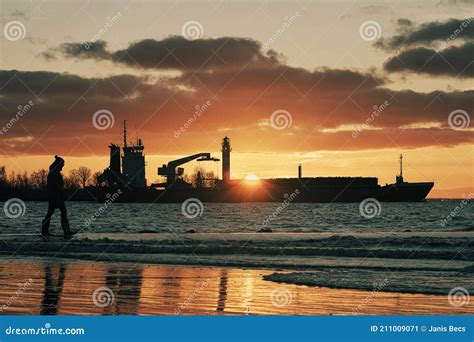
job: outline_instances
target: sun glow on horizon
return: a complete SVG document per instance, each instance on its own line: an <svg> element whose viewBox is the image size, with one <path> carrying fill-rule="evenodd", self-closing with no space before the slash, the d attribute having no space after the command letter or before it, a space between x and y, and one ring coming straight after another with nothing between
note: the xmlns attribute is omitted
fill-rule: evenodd
<svg viewBox="0 0 474 342"><path fill-rule="evenodd" d="M249 181L255 182L253 181L259 181L261 178L255 174L253 173L249 173L251 174L248 174L244 176L244 180Z"/></svg>

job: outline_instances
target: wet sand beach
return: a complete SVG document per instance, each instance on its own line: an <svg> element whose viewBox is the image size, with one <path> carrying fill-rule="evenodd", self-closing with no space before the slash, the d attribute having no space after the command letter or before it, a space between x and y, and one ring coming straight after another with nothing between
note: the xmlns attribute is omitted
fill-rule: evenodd
<svg viewBox="0 0 474 342"><path fill-rule="evenodd" d="M317 233L235 233L221 234L209 233L179 234L145 233L141 234L99 233L81 233L66 242L59 235L46 240L35 234L4 234L0 240L0 253L6 261L10 256L34 258L43 258L52 262L58 258L87 262L101 261L110 264L128 263L144 265L178 265L219 269L225 268L266 270L271 273L262 275L268 284L279 283L283 286L294 285L383 292L435 295L448 295L452 289L462 288L464 292L472 293L474 289L473 255L474 237L473 232L441 233L436 232L418 233L407 232L387 234L371 233L331 234Z"/></svg>
<svg viewBox="0 0 474 342"><path fill-rule="evenodd" d="M447 295L432 295L343 289L285 284L264 280L263 277L272 274L276 270L265 270L216 267L204 267L140 264L135 263L79 261L75 260L24 257L20 258L5 258L0 258L0 301L2 314L37 315L128 315L132 314L147 315L274 315L349 315L353 314L388 315L431 315L435 314L458 315L474 314L474 306L470 303L459 308L450 305ZM287 273L284 269L278 273Z"/></svg>

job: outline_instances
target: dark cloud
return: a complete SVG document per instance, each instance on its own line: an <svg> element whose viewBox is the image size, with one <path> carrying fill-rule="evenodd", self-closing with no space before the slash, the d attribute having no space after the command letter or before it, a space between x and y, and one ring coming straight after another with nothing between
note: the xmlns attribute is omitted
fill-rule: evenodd
<svg viewBox="0 0 474 342"><path fill-rule="evenodd" d="M99 78L84 78L80 76L42 71L0 71L0 126L4 125L15 115L18 106L33 100L34 106L0 138L0 152L10 154L25 152L43 154L52 152L77 155L106 154L108 143L120 141L120 129L116 127L105 131L95 129L92 123L92 115L101 108L113 112L117 127L124 118L136 125L147 146L148 153L160 153L165 145L168 153L184 153L207 148L214 136L217 144L223 129L238 140L242 150L254 147L254 141L271 141L280 150L339 149L345 144L345 149L385 148L397 146L416 147L436 145L449 146L472 142L473 132L450 130L446 118L453 109L473 107L474 91L458 91L423 93L411 91L394 91L386 88L384 80L371 72L366 73L349 70L323 68L312 71L279 65L272 68L244 67L238 70L224 70L185 72L178 76L169 76L154 80L128 75ZM293 125L282 134L269 126L268 121L272 112L282 108L292 113ZM212 104L177 142L172 134L190 119L197 107L209 100ZM351 135L352 131L337 130L342 125L361 125L371 117L370 127L381 130L364 130L355 140ZM400 129L400 126L421 124L434 121L439 127L435 129ZM379 115L373 116L374 107L386 102L390 103ZM336 133L326 133L322 129L335 129ZM41 145L33 142L41 137ZM303 138L306 143L301 146Z"/></svg>
<svg viewBox="0 0 474 342"><path fill-rule="evenodd" d="M91 58L99 60L111 60L117 63L125 64L133 67L151 69L214 69L240 67L244 65L263 66L268 66L280 64L282 57L272 50L263 53L260 42L246 38L229 37L202 39L189 41L180 36L171 36L162 40L146 39L132 43L127 48L113 52L106 49L106 43L102 41L79 43L69 43L63 44L58 48L65 56L79 58Z"/></svg>
<svg viewBox="0 0 474 342"><path fill-rule="evenodd" d="M436 5L439 6L446 6L459 5L463 5L465 4L470 5L474 5L474 0L442 0Z"/></svg>
<svg viewBox="0 0 474 342"><path fill-rule="evenodd" d="M19 10L15 10L9 14L11 15L9 16L16 17L26 19L30 18L29 17L26 13L26 12Z"/></svg>
<svg viewBox="0 0 474 342"><path fill-rule="evenodd" d="M413 72L437 76L472 77L474 77L474 65L473 61L474 51L474 43L467 43L461 46L454 46L438 51L430 48L420 47L407 50L401 52L397 55L388 59L384 64L384 68L390 72Z"/></svg>
<svg viewBox="0 0 474 342"><path fill-rule="evenodd" d="M320 68L313 71L283 65L279 65L272 68L245 68L237 72L230 70L222 70L218 72L196 71L189 71L173 79L176 84L185 84L193 88L207 90L214 93L225 91L229 94L233 91L243 91L249 94L263 94L269 93L279 96L290 97L294 94L300 97L304 94L317 96L326 96L330 94L347 94L351 91L373 89L384 84L386 79L375 74L366 73L344 69L338 69Z"/></svg>
<svg viewBox="0 0 474 342"><path fill-rule="evenodd" d="M392 37L379 39L373 46L387 50L395 50L400 48L413 46L416 45L430 45L435 42L448 42L456 39L465 40L474 39L474 18L470 17L465 19L450 19L444 22L437 22L437 21L425 23L418 26L412 26L408 19L399 19L398 23L401 33Z"/></svg>
<svg viewBox="0 0 474 342"><path fill-rule="evenodd" d="M0 70L0 90L3 95L30 94L31 96L52 97L59 97L68 96L79 97L84 94L95 95L102 97L118 98L122 98L145 86L146 79L130 75L118 75L105 78L85 78L75 75L70 74L45 71L34 71Z"/></svg>
<svg viewBox="0 0 474 342"><path fill-rule="evenodd" d="M411 27L413 25L412 21L407 18L400 18L397 20L397 24L401 27Z"/></svg>
<svg viewBox="0 0 474 342"><path fill-rule="evenodd" d="M40 56L44 58L45 60L49 62L50 61L56 60L56 58L55 54L49 51L44 52L40 53Z"/></svg>
<svg viewBox="0 0 474 342"><path fill-rule="evenodd" d="M97 42L74 43L65 43L61 45L60 50L65 56L71 56L79 58L106 59L111 57L110 53L106 51L106 47L107 43L104 41L95 41Z"/></svg>

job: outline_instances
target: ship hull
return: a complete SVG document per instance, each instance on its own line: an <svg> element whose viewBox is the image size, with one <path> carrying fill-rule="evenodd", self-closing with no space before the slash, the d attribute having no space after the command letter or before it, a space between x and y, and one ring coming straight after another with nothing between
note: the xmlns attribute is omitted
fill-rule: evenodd
<svg viewBox="0 0 474 342"><path fill-rule="evenodd" d="M383 202L418 202L424 200L433 186L433 183L408 183L387 185L382 187L378 185L376 178L334 178L329 181L325 178L263 180L255 182L235 181L228 184L222 182L211 188L199 189L195 188L179 189L171 187L167 189L120 189L120 196L115 195L119 189L115 188L98 188L98 202L104 202L113 198L115 202L160 203L180 203L190 198L196 198L203 202L226 203L259 202L275 202L320 203L341 202L346 203L359 202L367 198L374 198Z"/></svg>
<svg viewBox="0 0 474 342"><path fill-rule="evenodd" d="M388 185L381 187L380 191L380 195L378 197L380 201L389 202L417 202L425 200L426 197L434 186L433 182L414 183L410 183L404 182L404 183Z"/></svg>

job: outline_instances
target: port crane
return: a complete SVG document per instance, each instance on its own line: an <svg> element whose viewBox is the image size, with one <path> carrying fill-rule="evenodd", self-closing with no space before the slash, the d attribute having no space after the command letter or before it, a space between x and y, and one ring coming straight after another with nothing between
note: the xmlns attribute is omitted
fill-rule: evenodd
<svg viewBox="0 0 474 342"><path fill-rule="evenodd" d="M179 166L191 161L195 160L200 161L212 161L217 162L221 160L213 157L212 158L210 153L199 153L192 155L175 160L168 162L168 164L164 164L158 168L158 175L166 177L166 185L168 186L174 183L176 179L184 174L184 168L180 167Z"/></svg>

